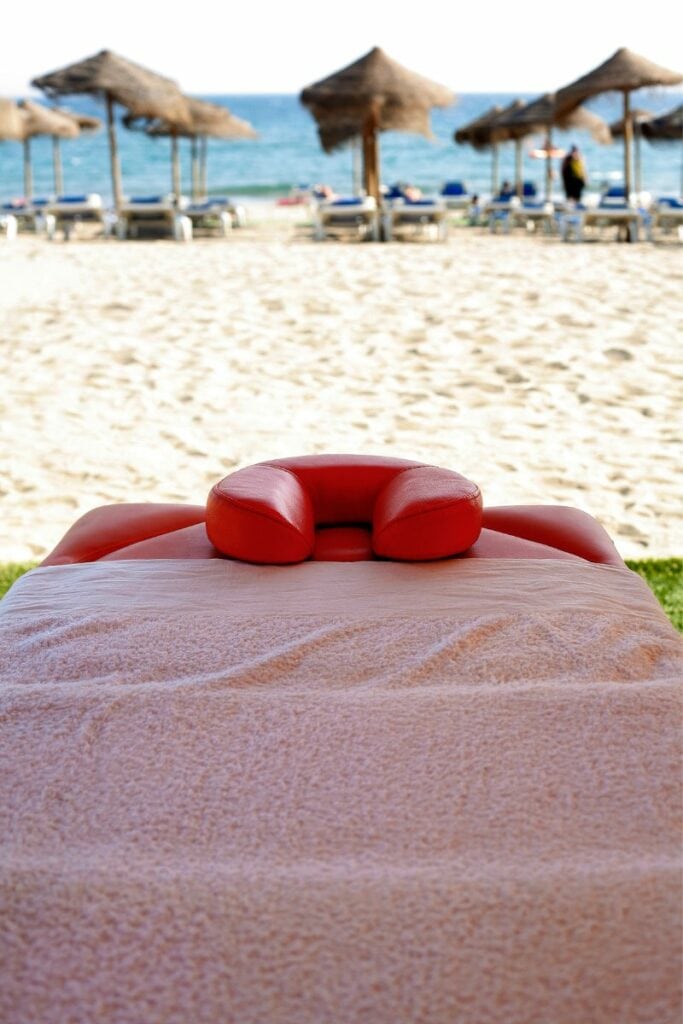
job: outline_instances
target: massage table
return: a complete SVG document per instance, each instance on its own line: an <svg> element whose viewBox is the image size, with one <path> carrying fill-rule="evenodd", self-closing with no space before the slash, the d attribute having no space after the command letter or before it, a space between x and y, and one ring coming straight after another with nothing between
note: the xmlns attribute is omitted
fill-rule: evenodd
<svg viewBox="0 0 683 1024"><path fill-rule="evenodd" d="M328 1024L679 1024L681 1008L680 715L681 642L643 581L627 569L601 525L580 510L536 506L486 508L478 487L457 473L404 460L345 456L278 459L237 471L214 486L205 505L131 504L94 509L75 523L42 565L17 581L0 605L0 951L0 1020L9 1024Z"/></svg>

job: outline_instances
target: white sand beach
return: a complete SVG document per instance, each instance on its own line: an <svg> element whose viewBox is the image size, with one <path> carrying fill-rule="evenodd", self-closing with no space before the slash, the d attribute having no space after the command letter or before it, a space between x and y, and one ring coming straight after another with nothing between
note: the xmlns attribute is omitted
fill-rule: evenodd
<svg viewBox="0 0 683 1024"><path fill-rule="evenodd" d="M45 555L76 517L99 503L148 500L202 503L212 483L235 468L269 457L328 451L386 454L429 461L458 470L480 483L487 504L558 503L578 506L601 520L626 558L681 554L683 369L681 355L683 262L679 245L562 244L554 239L489 236L484 230L454 230L447 244L315 244L295 230L291 215L279 223L234 232L229 240L199 240L187 245L165 242L46 241L28 237L0 245L0 406L0 561L38 559Z"/></svg>

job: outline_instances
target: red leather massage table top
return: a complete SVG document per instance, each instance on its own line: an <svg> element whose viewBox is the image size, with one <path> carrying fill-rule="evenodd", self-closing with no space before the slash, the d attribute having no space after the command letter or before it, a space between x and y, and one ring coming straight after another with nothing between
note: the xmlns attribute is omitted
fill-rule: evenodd
<svg viewBox="0 0 683 1024"><path fill-rule="evenodd" d="M322 455L268 461L233 473L211 489L206 506L163 503L136 503L101 506L85 514L69 530L42 564L46 566L104 560L233 558L260 563L290 564L301 560L350 561L377 558L418 561L447 557L581 559L620 567L624 564L605 530L591 516L577 509L560 506L508 506L484 508L478 486L455 472L410 461L370 456Z"/></svg>

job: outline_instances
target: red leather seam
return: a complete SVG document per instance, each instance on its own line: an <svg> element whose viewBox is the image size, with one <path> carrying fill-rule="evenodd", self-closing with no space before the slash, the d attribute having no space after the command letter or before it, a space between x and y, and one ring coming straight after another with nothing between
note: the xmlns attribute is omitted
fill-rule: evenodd
<svg viewBox="0 0 683 1024"><path fill-rule="evenodd" d="M245 504L243 504L234 498L224 495L220 495L220 501L228 504L239 511L245 511L252 515L267 519L277 525L290 529L298 534L303 539L307 539L301 530L289 521L281 517L262 510L252 508Z"/></svg>
<svg viewBox="0 0 683 1024"><path fill-rule="evenodd" d="M443 502L438 504L434 503L429 509L419 509L415 511L395 518L385 525L382 532L395 523L400 522L404 522L419 516L431 514L435 511L441 511L450 507L469 502L481 496L478 489L470 495L464 495L455 499L450 498Z"/></svg>

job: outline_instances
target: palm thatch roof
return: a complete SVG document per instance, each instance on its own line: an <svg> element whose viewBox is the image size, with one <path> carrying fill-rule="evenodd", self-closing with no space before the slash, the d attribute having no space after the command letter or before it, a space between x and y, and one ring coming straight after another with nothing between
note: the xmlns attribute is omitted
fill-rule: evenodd
<svg viewBox="0 0 683 1024"><path fill-rule="evenodd" d="M468 144L479 150L489 148L492 144L492 130L497 118L503 113L504 108L499 105L494 105L477 118L455 131L453 140L458 144Z"/></svg>
<svg viewBox="0 0 683 1024"><path fill-rule="evenodd" d="M636 108L632 108L629 113L632 125L640 129L645 122L650 120L653 116L652 112L642 109ZM614 122L609 126L611 134L613 138L621 138L624 134L625 121L623 117Z"/></svg>
<svg viewBox="0 0 683 1024"><path fill-rule="evenodd" d="M679 141L683 139L683 103L673 110L656 118L653 118L642 125L642 134L651 142L662 142Z"/></svg>
<svg viewBox="0 0 683 1024"><path fill-rule="evenodd" d="M68 109L59 107L53 108L55 112L74 121L82 133L93 133L99 131L102 127L103 121L99 118L94 116L72 111Z"/></svg>
<svg viewBox="0 0 683 1024"><path fill-rule="evenodd" d="M96 55L34 79L31 84L47 93L51 97L76 94L93 94L110 98L124 107L135 116L148 118L161 117L180 126L190 122L185 100L176 83L108 50L103 50Z"/></svg>
<svg viewBox="0 0 683 1024"><path fill-rule="evenodd" d="M12 100L4 98L0 98L0 141L21 141L24 137L24 120L21 112L16 103Z"/></svg>
<svg viewBox="0 0 683 1024"><path fill-rule="evenodd" d="M547 93L515 110L498 118L498 128L507 132L507 138L519 138L554 127L558 127L565 130L574 129L589 131L596 142L606 144L611 141L610 131L606 123L601 118L582 107L561 115L557 112L554 93Z"/></svg>
<svg viewBox="0 0 683 1024"><path fill-rule="evenodd" d="M683 81L683 74L664 68L625 48L620 48L605 62L556 93L556 106L558 114L563 114L575 108L588 99L599 94L612 91L629 92L646 87L676 85Z"/></svg>
<svg viewBox="0 0 683 1024"><path fill-rule="evenodd" d="M360 135L370 119L377 131L395 130L413 132L431 138L429 114L432 107L446 107L453 103L455 98L451 90L407 69L376 47L356 61L324 79L305 88L300 95L300 101L311 113L318 124L320 140L324 150L329 152Z"/></svg>
<svg viewBox="0 0 683 1024"><path fill-rule="evenodd" d="M175 134L190 138L206 136L228 140L257 138L258 134L248 122L233 115L226 107L189 97L185 97L190 120L186 127L177 128L171 123L161 118L147 119L136 118L130 115L124 117L124 125L129 129L144 130L149 136L166 136Z"/></svg>
<svg viewBox="0 0 683 1024"><path fill-rule="evenodd" d="M56 111L42 106L29 100L21 100L19 106L23 121L23 138L30 138L41 135L48 135L60 138L75 138L80 134L80 130L75 120Z"/></svg>

